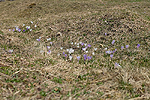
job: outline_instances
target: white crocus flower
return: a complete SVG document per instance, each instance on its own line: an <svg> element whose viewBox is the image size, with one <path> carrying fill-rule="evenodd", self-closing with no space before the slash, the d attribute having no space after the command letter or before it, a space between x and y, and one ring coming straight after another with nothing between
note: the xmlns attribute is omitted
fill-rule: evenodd
<svg viewBox="0 0 150 100"><path fill-rule="evenodd" d="M50 49L50 46L47 46L47 49Z"/></svg>
<svg viewBox="0 0 150 100"><path fill-rule="evenodd" d="M111 51L106 51L106 53L110 54L114 52Z"/></svg>
<svg viewBox="0 0 150 100"><path fill-rule="evenodd" d="M32 29L29 30L32 31Z"/></svg>
<svg viewBox="0 0 150 100"><path fill-rule="evenodd" d="M12 50L7 51L10 53L11 53L14 51Z"/></svg>
<svg viewBox="0 0 150 100"><path fill-rule="evenodd" d="M104 50L107 50L107 48L104 48Z"/></svg>
<svg viewBox="0 0 150 100"><path fill-rule="evenodd" d="M37 25L33 26L36 27L37 27Z"/></svg>
<svg viewBox="0 0 150 100"><path fill-rule="evenodd" d="M88 53L88 51L85 51L85 53Z"/></svg>
<svg viewBox="0 0 150 100"><path fill-rule="evenodd" d="M47 41L50 41L51 39L52 38L48 38Z"/></svg>
<svg viewBox="0 0 150 100"><path fill-rule="evenodd" d="M86 51L86 48L82 48L83 51Z"/></svg>
<svg viewBox="0 0 150 100"><path fill-rule="evenodd" d="M60 53L58 53L57 56L60 56Z"/></svg>
<svg viewBox="0 0 150 100"><path fill-rule="evenodd" d="M114 66L115 66L115 68L119 67L123 67L121 66L117 63L116 62Z"/></svg>
<svg viewBox="0 0 150 100"><path fill-rule="evenodd" d="M60 47L61 51L63 48L64 47Z"/></svg>
<svg viewBox="0 0 150 100"><path fill-rule="evenodd" d="M32 24L33 24L32 20L31 23Z"/></svg>
<svg viewBox="0 0 150 100"><path fill-rule="evenodd" d="M69 56L69 58L71 61L73 57L71 56Z"/></svg>
<svg viewBox="0 0 150 100"><path fill-rule="evenodd" d="M93 55L95 55L94 51L92 54Z"/></svg>
<svg viewBox="0 0 150 100"><path fill-rule="evenodd" d="M73 42L70 43L73 45Z"/></svg>
<svg viewBox="0 0 150 100"><path fill-rule="evenodd" d="M94 48L95 52L97 49L98 48Z"/></svg>
<svg viewBox="0 0 150 100"><path fill-rule="evenodd" d="M70 48L68 52L69 52L69 54L73 53L74 51L74 49Z"/></svg>
<svg viewBox="0 0 150 100"><path fill-rule="evenodd" d="M19 29L17 25L16 28L17 31Z"/></svg>

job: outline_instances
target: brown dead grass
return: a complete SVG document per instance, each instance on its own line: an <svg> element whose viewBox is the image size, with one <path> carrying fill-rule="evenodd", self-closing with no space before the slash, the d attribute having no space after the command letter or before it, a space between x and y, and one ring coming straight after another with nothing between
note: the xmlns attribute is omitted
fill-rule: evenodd
<svg viewBox="0 0 150 100"><path fill-rule="evenodd" d="M59 100L57 99L70 100L78 99L85 100L89 99L112 100L124 100L128 99L133 100L142 100L150 98L150 75L149 62L142 64L142 61L136 60L134 65L131 64L132 59L141 59L150 54L148 50L150 46L149 35L149 31L150 23L148 19L141 14L140 10L136 12L138 4L142 12L145 4L145 10L148 11L149 7L146 1L142 2L130 3L113 2L101 0L76 0L78 1L67 0L19 0L12 1L0 2L0 11L1 15L0 22L0 27L3 35L0 34L0 67L3 71L0 74L0 100L11 99L19 100L40 99L50 99ZM91 39L94 39L94 46L99 48L99 54L95 56L96 59L100 59L100 64L93 63L94 69L87 64L72 63L63 59L57 55L61 46L67 48L70 46L67 39L63 44L64 37L70 37L71 41L79 42L84 33L90 33L81 40L84 41L89 40L88 43L93 43ZM124 39L123 44L125 40L133 41L131 45L137 43L138 38L143 44L142 50L137 51L139 55L129 57L126 55L116 57L115 60L120 59L120 62L123 66L123 68L117 67L113 68L115 61L108 60L103 54L103 50L109 43L112 39L116 39L120 40L120 36L124 33L128 33L123 37ZM7 30L16 26L22 26L23 23L27 24L31 21L38 22L38 31L25 34L11 32ZM46 54L39 54L40 50L47 51L46 48L47 43L41 39L42 43L34 40L41 36L43 40L49 37L56 37L58 41L54 41L53 54L50 55ZM110 33L109 37L105 37L100 34L94 34L99 30L97 26L103 26L103 32ZM104 20L113 20L116 22L111 22L114 26L112 28L101 20L98 20L101 18ZM62 84L52 80L55 78L62 78ZM15 48L14 53L8 53L9 47ZM58 31L62 33L62 36L57 36ZM28 38L31 43L24 43ZM20 82L7 81L16 79ZM138 35L131 37L132 33ZM133 4L135 4L135 8L132 8ZM150 16L147 11L146 16ZM135 50L132 47L131 52ZM83 17L83 21L79 20ZM116 27L118 23L120 27ZM4 43L7 47L3 47ZM111 45L108 49L112 49ZM137 39L134 41L131 39ZM148 45L144 45L145 42ZM45 92L48 95L44 95Z"/></svg>

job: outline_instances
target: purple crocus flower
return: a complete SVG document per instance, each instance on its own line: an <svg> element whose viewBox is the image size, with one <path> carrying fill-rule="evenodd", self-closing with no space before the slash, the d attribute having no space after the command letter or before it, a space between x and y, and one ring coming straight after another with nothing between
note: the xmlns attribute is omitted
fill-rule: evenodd
<svg viewBox="0 0 150 100"><path fill-rule="evenodd" d="M22 31L25 32L25 30Z"/></svg>
<svg viewBox="0 0 150 100"><path fill-rule="evenodd" d="M106 51L107 55L108 54L114 53L111 51Z"/></svg>
<svg viewBox="0 0 150 100"><path fill-rule="evenodd" d="M111 54L110 56L112 59L113 55L113 54Z"/></svg>
<svg viewBox="0 0 150 100"><path fill-rule="evenodd" d="M8 30L11 31L11 29Z"/></svg>
<svg viewBox="0 0 150 100"><path fill-rule="evenodd" d="M67 57L67 54L65 54L65 57Z"/></svg>
<svg viewBox="0 0 150 100"><path fill-rule="evenodd" d="M51 53L51 50L48 50L48 53Z"/></svg>
<svg viewBox="0 0 150 100"><path fill-rule="evenodd" d="M88 43L88 47L91 47L90 43L89 45Z"/></svg>
<svg viewBox="0 0 150 100"><path fill-rule="evenodd" d="M82 47L84 44L85 43L81 43Z"/></svg>
<svg viewBox="0 0 150 100"><path fill-rule="evenodd" d="M89 60L93 58L90 56L87 57L88 61Z"/></svg>
<svg viewBox="0 0 150 100"><path fill-rule="evenodd" d="M63 52L63 55L65 55L65 52Z"/></svg>
<svg viewBox="0 0 150 100"><path fill-rule="evenodd" d="M126 48L130 47L128 46L130 45L126 45Z"/></svg>
<svg viewBox="0 0 150 100"><path fill-rule="evenodd" d="M13 28L13 33L15 31Z"/></svg>
<svg viewBox="0 0 150 100"><path fill-rule="evenodd" d="M79 61L80 60L80 56L77 56L77 60Z"/></svg>
<svg viewBox="0 0 150 100"><path fill-rule="evenodd" d="M21 30L22 29L18 29L19 33Z"/></svg>
<svg viewBox="0 0 150 100"><path fill-rule="evenodd" d="M85 61L87 59L87 55L85 54L83 56Z"/></svg>
<svg viewBox="0 0 150 100"><path fill-rule="evenodd" d="M137 48L141 47L140 46L140 44L137 44Z"/></svg>
<svg viewBox="0 0 150 100"><path fill-rule="evenodd" d="M105 33L105 36L107 36L107 33Z"/></svg>
<svg viewBox="0 0 150 100"><path fill-rule="evenodd" d="M113 50L113 53L115 53L115 50Z"/></svg>
<svg viewBox="0 0 150 100"><path fill-rule="evenodd" d="M52 42L49 43L52 45Z"/></svg>
<svg viewBox="0 0 150 100"><path fill-rule="evenodd" d="M115 42L115 40L113 40L112 43L113 45Z"/></svg>
<svg viewBox="0 0 150 100"><path fill-rule="evenodd" d="M121 50L125 49L124 48L124 46L121 46Z"/></svg>

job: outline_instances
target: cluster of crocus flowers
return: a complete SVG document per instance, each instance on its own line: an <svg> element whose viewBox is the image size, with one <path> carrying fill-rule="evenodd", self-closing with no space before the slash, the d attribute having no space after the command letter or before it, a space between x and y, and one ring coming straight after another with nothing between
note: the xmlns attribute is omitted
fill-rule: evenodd
<svg viewBox="0 0 150 100"><path fill-rule="evenodd" d="M15 31L22 32L20 31L25 32L27 30L32 31L31 27L29 26L25 26L25 24L23 24L23 28L24 27L26 28L21 30L18 26L15 26L15 29L12 29L13 33ZM36 28L37 26L35 23L34 27ZM33 21L31 21L31 24L33 24ZM11 29L8 30L11 31Z"/></svg>
<svg viewBox="0 0 150 100"><path fill-rule="evenodd" d="M86 59L91 60L92 58L92 56L87 56L85 53L83 56L84 58L84 62Z"/></svg>
<svg viewBox="0 0 150 100"><path fill-rule="evenodd" d="M41 37L40 36L39 38L35 40L39 41L41 40Z"/></svg>

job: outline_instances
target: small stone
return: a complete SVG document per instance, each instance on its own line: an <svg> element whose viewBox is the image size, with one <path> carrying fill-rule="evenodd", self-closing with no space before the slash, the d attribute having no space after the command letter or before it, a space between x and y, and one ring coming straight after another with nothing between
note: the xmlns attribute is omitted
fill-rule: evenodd
<svg viewBox="0 0 150 100"><path fill-rule="evenodd" d="M62 36L62 33L60 32L58 32L56 36Z"/></svg>

